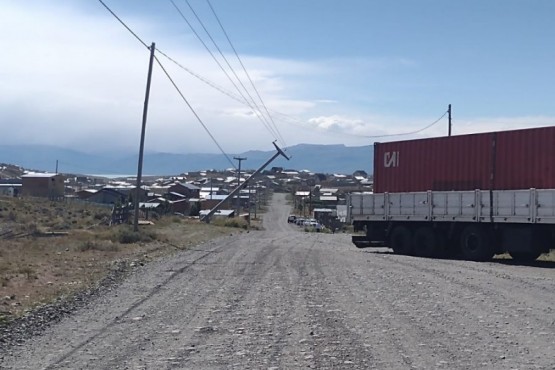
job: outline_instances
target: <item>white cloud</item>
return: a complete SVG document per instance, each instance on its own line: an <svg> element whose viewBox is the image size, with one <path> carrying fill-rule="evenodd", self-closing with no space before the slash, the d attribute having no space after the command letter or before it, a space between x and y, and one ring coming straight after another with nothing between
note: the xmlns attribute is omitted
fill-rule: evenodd
<svg viewBox="0 0 555 370"><path fill-rule="evenodd" d="M4 4L0 17L0 33L14 36L5 38L4 50L10 50L9 57L0 59L0 123L12 128L0 137L0 144L39 143L93 150L137 147L140 130L149 53L120 24L101 8L98 13L90 14L69 6L46 4L38 1L31 4L13 1ZM249 108L226 96L189 74L158 54L161 61L203 121L227 152L270 147L273 139ZM218 152L217 148L159 68L154 67L146 142L149 150ZM286 77L314 73L318 68L307 63L267 58L243 56L243 61L249 68L249 73L269 109L278 109L291 114L298 114L315 105L288 97L290 81ZM236 90L206 52L197 48L174 48L178 43L171 39L168 50L162 41L157 46L182 64L236 96ZM139 34L151 34L159 31L139 19L127 19ZM237 71L249 89L250 84L239 67ZM250 90L251 96L259 103L254 91Z"/></svg>
<svg viewBox="0 0 555 370"><path fill-rule="evenodd" d="M139 139L149 53L108 13L100 6L94 11L78 8L77 4L91 6L89 2L56 2L7 0L3 2L0 14L0 34L4 35L3 41L4 57L0 58L0 144L41 143L88 150L137 149ZM351 86L341 85L343 77L360 78L360 71L373 75L385 69L417 68L417 63L407 58L337 58L309 62L242 54L242 59L288 145L308 143L363 145L379 140L389 140L446 135L446 120L419 134L406 137L372 138L376 136L396 134L418 130L437 118L410 118L374 114L368 106L376 106L375 102L364 97L379 95L370 86L361 93L353 90L352 95L365 102L363 107L345 106L344 96L333 94L335 86L351 92ZM254 149L271 149L274 138L248 107L225 95L175 65L163 57L159 58L203 121L227 152L238 152ZM218 152L217 148L159 68L155 66L153 77L147 129L146 148L150 151L190 152ZM163 24L150 22L150 17L126 16L125 20L139 34L149 40L157 40L157 47L241 101L236 90L206 52L189 36L181 34L171 39ZM548 117L454 119L453 133L457 134L555 124L555 119ZM237 64L237 72L250 89L250 84ZM251 89L251 96L259 103L256 94ZM318 86L309 86L316 81Z"/></svg>
<svg viewBox="0 0 555 370"><path fill-rule="evenodd" d="M409 121L405 118L378 116L367 116L363 118L336 115L311 117L305 122L296 121L294 124L304 130L312 130L315 134L330 133L342 138L344 143L351 145L360 145L367 144L377 141L389 141L415 139L448 135L448 121L446 117L427 129L421 130L434 121L421 119ZM456 135L520 129L536 127L555 126L555 117L532 116L528 117L494 117L452 120L452 134Z"/></svg>

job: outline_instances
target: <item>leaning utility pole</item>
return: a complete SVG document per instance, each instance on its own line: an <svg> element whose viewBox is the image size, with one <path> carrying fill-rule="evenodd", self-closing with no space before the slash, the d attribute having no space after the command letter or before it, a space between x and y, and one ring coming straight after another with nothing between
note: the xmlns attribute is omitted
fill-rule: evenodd
<svg viewBox="0 0 555 370"><path fill-rule="evenodd" d="M210 219L215 212L229 199L233 199L234 195L239 193L242 188L252 179L257 175L270 163L281 154L284 157L289 161L289 157L273 142L273 144L277 151L273 156L269 159L249 177L246 181L241 184L235 189L224 199L218 203L215 207L210 210L208 214L204 216L201 220L206 222L210 222Z"/></svg>
<svg viewBox="0 0 555 370"><path fill-rule="evenodd" d="M142 171L143 163L144 145L146 126L148 107L149 98L151 81L153 64L155 48L155 43L153 42L150 47L150 56L146 90L143 110L142 125L139 154L138 165L137 178L134 201L134 231L137 232L138 230L139 204L139 196L141 187Z"/></svg>
<svg viewBox="0 0 555 370"><path fill-rule="evenodd" d="M241 183L241 163L242 161L248 159L245 157L234 157L235 160L238 160L239 164L238 165L238 171L237 186L239 187ZM237 199L236 205L237 209L237 213L236 216L239 216L240 212L240 194L238 194Z"/></svg>

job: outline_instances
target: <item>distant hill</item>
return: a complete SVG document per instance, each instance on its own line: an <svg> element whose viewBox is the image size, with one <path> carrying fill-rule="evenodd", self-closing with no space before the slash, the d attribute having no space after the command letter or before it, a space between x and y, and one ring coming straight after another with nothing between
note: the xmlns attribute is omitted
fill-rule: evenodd
<svg viewBox="0 0 555 370"><path fill-rule="evenodd" d="M16 179L21 177L24 173L24 169L18 166L12 165L13 164L0 163L0 181L3 179Z"/></svg>
<svg viewBox="0 0 555 370"><path fill-rule="evenodd" d="M0 145L0 162L13 164L21 167L53 172L56 168L56 161L58 161L58 171L64 173L98 174L102 175L135 174L137 170L137 154L112 153L92 154L52 146L34 145L13 146L9 145ZM305 169L315 172L328 173L352 173L357 170L364 170L372 174L373 166L373 149L371 145L355 147L349 147L342 145L322 145L300 144L288 148L285 153L292 158L289 162L280 156L267 167L281 167L300 170ZM224 155L218 154L145 153L143 173L147 175L169 175L192 171L211 169L222 170L233 166ZM238 164L232 158L239 155L248 159L241 164L244 169L256 169L273 155L275 151L249 151L244 153L228 154L234 165Z"/></svg>

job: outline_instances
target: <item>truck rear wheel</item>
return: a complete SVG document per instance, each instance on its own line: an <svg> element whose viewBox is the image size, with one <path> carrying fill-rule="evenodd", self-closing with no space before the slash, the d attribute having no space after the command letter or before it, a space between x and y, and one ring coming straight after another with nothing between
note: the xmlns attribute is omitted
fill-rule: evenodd
<svg viewBox="0 0 555 370"><path fill-rule="evenodd" d="M440 255L440 252L443 247L442 238L440 234L435 232L433 228L427 226L418 228L414 234L413 243L413 249L414 255L422 257L435 257Z"/></svg>
<svg viewBox="0 0 555 370"><path fill-rule="evenodd" d="M489 234L485 229L476 225L469 225L462 231L460 238L460 246L463 257L468 260L479 261L486 261L491 259L494 254L493 244Z"/></svg>
<svg viewBox="0 0 555 370"><path fill-rule="evenodd" d="M412 235L411 231L407 227L403 226L396 226L393 230L390 237L390 246L396 254L409 255L411 254L413 250Z"/></svg>

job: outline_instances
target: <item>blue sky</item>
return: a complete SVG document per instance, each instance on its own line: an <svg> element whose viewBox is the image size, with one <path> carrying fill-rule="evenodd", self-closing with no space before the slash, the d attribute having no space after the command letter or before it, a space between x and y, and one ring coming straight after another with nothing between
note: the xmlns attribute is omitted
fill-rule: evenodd
<svg viewBox="0 0 555 370"><path fill-rule="evenodd" d="M373 142L446 135L447 117L432 127L415 135L380 137L415 131L437 120L452 103L454 134L555 125L554 25L555 1L545 0L421 0L376 1L368 0L335 1L327 0L210 0L270 112L283 139L279 144L288 146L300 143L366 145ZM65 1L1 0L0 31L5 52L0 61L0 144L46 144L90 151L137 150L149 53L97 1L83 0ZM202 78L233 94L234 88L168 0L104 0L147 44L155 40L157 47ZM255 149L269 150L276 135L268 131L248 106L228 97L160 56L161 60L195 110L226 152L235 153ZM217 147L179 97L159 67L154 69L146 144L148 151L189 152L219 152ZM249 84L205 0L188 0L245 83ZM184 0L173 0L208 44L208 40Z"/></svg>

